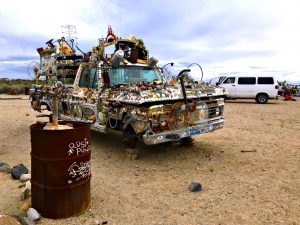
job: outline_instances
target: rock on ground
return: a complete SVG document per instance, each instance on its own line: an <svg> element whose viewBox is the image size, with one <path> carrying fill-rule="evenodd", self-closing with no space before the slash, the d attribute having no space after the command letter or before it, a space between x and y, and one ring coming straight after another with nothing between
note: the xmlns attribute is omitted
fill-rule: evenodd
<svg viewBox="0 0 300 225"><path fill-rule="evenodd" d="M13 179L19 179L22 174L28 174L29 171L28 170L23 164L21 164L14 166L11 170L11 174Z"/></svg>
<svg viewBox="0 0 300 225"><path fill-rule="evenodd" d="M0 215L0 224L3 225L21 225L16 218L12 217L13 216L4 215Z"/></svg>
<svg viewBox="0 0 300 225"><path fill-rule="evenodd" d="M2 164L0 164L0 172L12 173L11 172L11 167L7 164L2 162Z"/></svg>
<svg viewBox="0 0 300 225"><path fill-rule="evenodd" d="M189 189L191 192L195 192L203 190L202 189L202 185L198 182L191 182L190 186L189 184Z"/></svg>
<svg viewBox="0 0 300 225"><path fill-rule="evenodd" d="M21 182L25 182L30 180L31 178L31 174L21 174L20 179Z"/></svg>
<svg viewBox="0 0 300 225"><path fill-rule="evenodd" d="M33 220L29 217L22 217L22 223L25 225L35 225L36 224L34 220Z"/></svg>
<svg viewBox="0 0 300 225"><path fill-rule="evenodd" d="M38 213L36 209L32 208L29 208L27 212L27 217L31 218L33 220L38 220L40 218L40 214Z"/></svg>

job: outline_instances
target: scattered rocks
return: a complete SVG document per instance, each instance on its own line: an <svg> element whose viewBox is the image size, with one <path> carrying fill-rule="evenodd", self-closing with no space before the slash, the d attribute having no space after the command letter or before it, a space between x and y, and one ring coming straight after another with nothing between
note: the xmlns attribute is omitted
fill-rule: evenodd
<svg viewBox="0 0 300 225"><path fill-rule="evenodd" d="M31 178L31 174L21 174L20 179L21 182L25 182L30 180Z"/></svg>
<svg viewBox="0 0 300 225"><path fill-rule="evenodd" d="M23 201L27 199L28 197L29 199L30 193L30 189L29 189L25 187L24 187L21 192L21 201Z"/></svg>
<svg viewBox="0 0 300 225"><path fill-rule="evenodd" d="M31 182L29 181L27 181L25 185L25 188L29 189L30 191L31 189Z"/></svg>
<svg viewBox="0 0 300 225"><path fill-rule="evenodd" d="M29 217L22 217L22 223L25 225L35 225L36 224L34 220L33 220Z"/></svg>
<svg viewBox="0 0 300 225"><path fill-rule="evenodd" d="M21 164L14 166L11 170L11 174L13 179L19 179L22 174L28 174L29 171L28 170L23 164Z"/></svg>
<svg viewBox="0 0 300 225"><path fill-rule="evenodd" d="M33 220L38 220L40 218L40 214L33 208L29 208L27 212L27 217L31 218Z"/></svg>
<svg viewBox="0 0 300 225"><path fill-rule="evenodd" d="M198 182L191 182L191 184L189 186L189 191L193 192L202 191L202 185Z"/></svg>
<svg viewBox="0 0 300 225"><path fill-rule="evenodd" d="M26 186L26 183L22 183L24 184L20 184L18 187L18 188L22 188Z"/></svg>
<svg viewBox="0 0 300 225"><path fill-rule="evenodd" d="M26 212L27 212L30 207L30 204L27 202L22 202L19 208L20 210L21 211L25 213Z"/></svg>
<svg viewBox="0 0 300 225"><path fill-rule="evenodd" d="M128 149L130 148L126 149L126 157L129 159L133 160L137 160L139 157L139 149Z"/></svg>
<svg viewBox="0 0 300 225"><path fill-rule="evenodd" d="M126 151L127 153L132 154L139 154L139 149L137 149L127 148Z"/></svg>
<svg viewBox="0 0 300 225"><path fill-rule="evenodd" d="M0 172L10 173L11 172L11 168L8 164L4 162L0 162Z"/></svg>
<svg viewBox="0 0 300 225"><path fill-rule="evenodd" d="M13 216L4 215L0 215L0 224L3 225L21 225L16 218L12 217Z"/></svg>

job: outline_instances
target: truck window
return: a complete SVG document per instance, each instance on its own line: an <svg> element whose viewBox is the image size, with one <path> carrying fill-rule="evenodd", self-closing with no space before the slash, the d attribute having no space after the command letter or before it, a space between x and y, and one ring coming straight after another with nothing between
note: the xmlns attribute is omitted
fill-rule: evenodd
<svg viewBox="0 0 300 225"><path fill-rule="evenodd" d="M90 67L92 68L87 67L85 68L84 68L80 77L79 83L79 87L84 88L97 88L98 82L97 72L97 68L95 67Z"/></svg>
<svg viewBox="0 0 300 225"><path fill-rule="evenodd" d="M231 84L235 83L235 77L229 77L222 83Z"/></svg>
<svg viewBox="0 0 300 225"><path fill-rule="evenodd" d="M242 77L238 78L238 84L245 85L254 85L256 82L256 78L254 77Z"/></svg>
<svg viewBox="0 0 300 225"><path fill-rule="evenodd" d="M129 66L125 67L111 68L109 71L110 84L113 85L143 82L147 83L156 80L162 81L162 79L158 71L151 68L143 67L127 67Z"/></svg>
<svg viewBox="0 0 300 225"><path fill-rule="evenodd" d="M274 84L274 80L273 77L258 77L258 84Z"/></svg>

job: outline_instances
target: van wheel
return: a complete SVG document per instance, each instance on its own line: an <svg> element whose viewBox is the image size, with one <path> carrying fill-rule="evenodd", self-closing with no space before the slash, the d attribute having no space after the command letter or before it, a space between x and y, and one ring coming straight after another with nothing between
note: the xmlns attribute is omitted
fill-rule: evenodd
<svg viewBox="0 0 300 225"><path fill-rule="evenodd" d="M258 94L256 97L256 102L260 104L263 104L267 103L268 99L268 96L265 94Z"/></svg>

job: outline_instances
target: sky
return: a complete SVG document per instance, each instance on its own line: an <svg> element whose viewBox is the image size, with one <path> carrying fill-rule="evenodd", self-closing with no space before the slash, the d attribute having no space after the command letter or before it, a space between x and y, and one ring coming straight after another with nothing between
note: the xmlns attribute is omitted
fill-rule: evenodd
<svg viewBox="0 0 300 225"><path fill-rule="evenodd" d="M129 0L125 1L117 0L53 0L49 1L37 0L0 0L0 77L29 79L27 68L30 62L39 60L36 48L45 46L45 42L51 39L59 39L62 35L62 25L70 24L76 26L79 47L86 52L91 50L97 43L99 38L106 36L108 24L118 36L127 39L131 34L139 38L143 38L145 44L151 55L158 59L161 66L170 62L174 62L174 67L168 69L177 74L181 69L187 68L191 63L198 63L202 67L204 74L204 80L224 75L237 74L274 75L279 80L286 80L290 83L300 84L300 30L298 24L300 20L300 0L184 0L157 0L147 1ZM199 66L191 66L193 75L200 79L201 75Z"/></svg>

